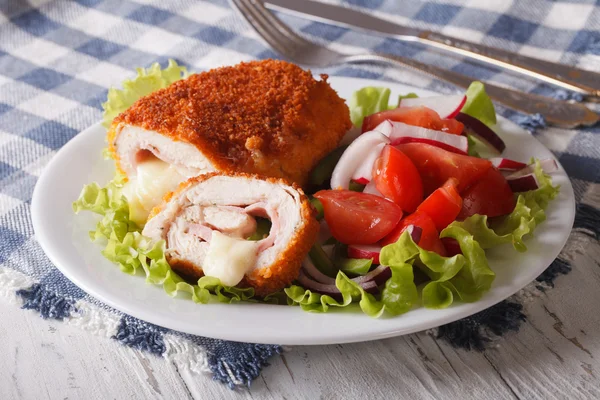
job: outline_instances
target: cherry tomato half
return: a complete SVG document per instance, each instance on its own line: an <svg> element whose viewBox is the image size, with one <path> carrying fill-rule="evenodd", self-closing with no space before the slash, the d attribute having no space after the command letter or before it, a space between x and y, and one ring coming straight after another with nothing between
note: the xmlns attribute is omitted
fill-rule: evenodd
<svg viewBox="0 0 600 400"><path fill-rule="evenodd" d="M423 183L424 195L427 196L440 187L450 178L454 178L458 180L457 189L461 195L463 191L481 178L493 166L489 160L453 153L431 145L420 143L408 143L395 146L400 150L411 160L419 172Z"/></svg>
<svg viewBox="0 0 600 400"><path fill-rule="evenodd" d="M381 154L374 163L373 168L373 179L376 188L383 196L399 205L402 210L406 212L414 212L423 199L423 188L421 178L417 169L410 159L399 150L389 145L385 146Z"/></svg>
<svg viewBox="0 0 600 400"><path fill-rule="evenodd" d="M502 173L495 168L490 168L481 178L464 192L462 209L458 217L461 220L475 214L487 215L489 217L494 217L508 214L512 212L516 204L516 201L513 193Z"/></svg>
<svg viewBox="0 0 600 400"><path fill-rule="evenodd" d="M417 244L423 249L435 252L443 256L447 255L446 250L439 236L439 234L432 219L427 214L416 212L401 220L391 233L381 240L380 244L383 246L396 242L407 227L410 225L418 226L422 229L421 238Z"/></svg>
<svg viewBox="0 0 600 400"><path fill-rule="evenodd" d="M454 178L450 178L443 186L437 189L430 195L418 206L417 211L427 214L434 222L437 230L441 232L445 228L456 219L461 211L463 205L463 201L456 188L458 181Z"/></svg>
<svg viewBox="0 0 600 400"><path fill-rule="evenodd" d="M320 200L324 209L324 216L333 236L342 243L349 244L374 244L388 234L398 223L402 217L402 209L394 203L379 196L346 190L322 190L313 195Z"/></svg>
<svg viewBox="0 0 600 400"><path fill-rule="evenodd" d="M437 112L429 108L422 106L417 107L411 107L397 108L376 113L366 117L363 122L362 128L362 132L370 131L374 129L381 123L386 120L401 122L412 125L459 135L463 133L464 127L462 123L454 119L442 119Z"/></svg>

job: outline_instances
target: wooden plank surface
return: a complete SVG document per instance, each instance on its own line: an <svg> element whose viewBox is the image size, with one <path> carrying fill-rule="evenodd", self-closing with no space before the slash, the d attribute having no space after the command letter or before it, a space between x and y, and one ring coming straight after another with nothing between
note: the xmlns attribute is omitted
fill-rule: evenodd
<svg viewBox="0 0 600 400"><path fill-rule="evenodd" d="M482 353L459 350L425 332L391 339L364 343L324 346L297 346L275 359L250 388L233 391L205 376L194 374L158 357L122 346L112 340L89 335L78 328L60 322L43 320L29 311L20 310L16 305L0 302L0 354L0 399L7 399L214 399L310 399L386 398L436 399L447 398L505 399L554 398L585 399L600 398L600 289L600 268L595 254L579 255L571 275L557 279L556 288L524 301L529 319L517 333L509 333Z"/></svg>

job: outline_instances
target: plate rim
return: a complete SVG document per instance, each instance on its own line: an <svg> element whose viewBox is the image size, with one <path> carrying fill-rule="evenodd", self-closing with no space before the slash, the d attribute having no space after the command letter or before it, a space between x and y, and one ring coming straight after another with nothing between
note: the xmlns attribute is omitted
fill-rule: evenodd
<svg viewBox="0 0 600 400"><path fill-rule="evenodd" d="M344 335L311 337L301 336L291 337L281 340L275 338L262 340L260 336L254 335L247 339L235 334L228 333L215 335L208 332L191 331L181 324L166 324L161 318L154 315L150 311L134 309L126 304L114 301L86 283L79 281L61 261L62 257L54 251L43 229L43 220L42 203L40 199L43 194L44 185L48 184L53 170L59 163L63 154L67 154L70 148L81 142L87 141L92 132L103 128L101 122L97 122L79 133L59 149L45 167L36 184L32 195L31 214L35 236L45 253L59 271L72 282L92 297L126 314L165 328L192 334L227 340L261 343L280 343L292 345L308 345L347 343L382 339L416 332L446 324L482 311L506 299L530 283L541 273L548 268L550 263L542 269L528 275L525 283L511 286L512 293L500 298L484 298L474 303L461 303L470 305L473 310L456 314L441 314L434 324L426 324L407 329L400 327L379 332L363 334L357 333ZM336 81L342 82L346 81L368 86L374 84L395 88L402 86L423 94L436 94L434 92L397 82L390 82L357 78L330 76L330 83ZM576 204L571 183L559 161L560 170L566 175L568 185L563 185L561 189L569 191L572 207L570 220L572 225L574 220ZM374 320L357 310L359 321L369 321ZM557 251L557 255L565 245L570 235L571 228ZM297 307L284 307L290 312L297 311L306 314ZM139 277L136 277L143 286L149 285ZM498 120L507 121L512 125L517 126L510 121L500 116ZM193 304L197 307L210 306L201 304ZM389 319L400 320L401 316ZM254 306L266 306L268 305L252 304ZM247 306L244 304L236 304L235 306ZM330 314L311 314L321 316ZM541 142L540 145L550 152ZM458 307L454 305L447 310ZM96 246L99 252L101 247ZM191 301L186 298L182 301Z"/></svg>

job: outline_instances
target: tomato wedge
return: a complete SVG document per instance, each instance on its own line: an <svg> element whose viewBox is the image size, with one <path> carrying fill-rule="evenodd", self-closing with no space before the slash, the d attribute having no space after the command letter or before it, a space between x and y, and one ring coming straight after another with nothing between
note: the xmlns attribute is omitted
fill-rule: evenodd
<svg viewBox="0 0 600 400"><path fill-rule="evenodd" d="M506 180L500 171L495 168L491 168L474 184L465 191L463 195L463 204L462 209L457 218L461 220L475 214L487 215L489 217L494 217L508 214L512 212L516 204L515 196Z"/></svg>
<svg viewBox="0 0 600 400"><path fill-rule="evenodd" d="M461 211L463 205L463 201L456 188L458 181L454 178L450 178L443 186L437 189L430 195L418 206L417 211L427 214L434 222L437 230L441 232L445 228L456 219Z"/></svg>
<svg viewBox="0 0 600 400"><path fill-rule="evenodd" d="M363 122L362 128L362 132L367 132L373 130L381 123L386 120L401 122L405 123L409 125L417 126L458 135L462 134L464 127L462 123L454 119L442 119L437 112L429 108L422 106L417 107L406 107L393 109L379 112L366 117Z"/></svg>
<svg viewBox="0 0 600 400"><path fill-rule="evenodd" d="M440 238L434 223L430 217L423 213L419 212L415 212L401 220L391 233L381 240L380 244L383 246L396 242L404 231L409 225L414 225L420 227L422 230L421 237L418 244L423 249L435 252L443 256L447 255L446 250Z"/></svg>
<svg viewBox="0 0 600 400"><path fill-rule="evenodd" d="M324 211L324 216L333 236L339 241L346 244L371 244L375 243L390 233L401 219L403 214L401 208L394 203L379 196L346 190L323 190L318 192L313 196L321 201Z"/></svg>
<svg viewBox="0 0 600 400"><path fill-rule="evenodd" d="M402 210L406 212L414 212L423 199L423 188L421 178L417 169L410 159L399 150L387 144L384 148L381 154L374 162L372 176L376 188L383 196L399 205Z"/></svg>
<svg viewBox="0 0 600 400"><path fill-rule="evenodd" d="M424 195L428 195L441 186L450 178L454 178L458 181L457 188L458 192L462 194L464 190L483 177L488 170L492 168L492 164L489 160L453 153L431 145L420 143L408 143L395 146L405 154L413 163L419 172L422 179L424 191Z"/></svg>

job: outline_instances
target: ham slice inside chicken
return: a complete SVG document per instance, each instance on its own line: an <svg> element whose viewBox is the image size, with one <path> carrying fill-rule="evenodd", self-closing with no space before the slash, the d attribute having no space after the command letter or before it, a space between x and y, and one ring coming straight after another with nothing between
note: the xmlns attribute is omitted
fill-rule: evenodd
<svg viewBox="0 0 600 400"><path fill-rule="evenodd" d="M259 216L263 218L268 218L271 222L271 228L267 237L258 241L259 246L257 251L263 251L270 247L274 244L279 227L279 218L276 211L271 208L267 208L267 203L258 203L244 208L232 206L206 206L208 207L195 206L187 208L183 214L191 220L183 229L188 233L210 244L210 242L214 231L218 231L231 237L245 239L256 231L257 225L254 216Z"/></svg>
<svg viewBox="0 0 600 400"><path fill-rule="evenodd" d="M216 175L189 186L175 194L157 215L150 219L143 230L143 234L154 240L166 240L167 256L172 261L190 263L200 270L207 259L215 231L237 240L245 240L257 230L256 217L267 218L271 221L271 228L267 236L256 242L256 258L246 273L256 269L268 267L289 244L297 229L302 223L302 209L300 193L288 185L244 176L228 176Z"/></svg>

